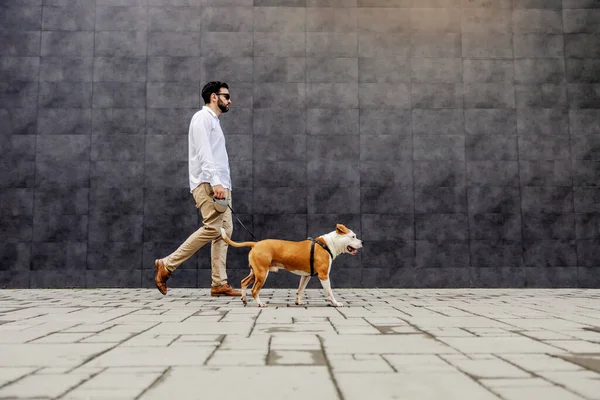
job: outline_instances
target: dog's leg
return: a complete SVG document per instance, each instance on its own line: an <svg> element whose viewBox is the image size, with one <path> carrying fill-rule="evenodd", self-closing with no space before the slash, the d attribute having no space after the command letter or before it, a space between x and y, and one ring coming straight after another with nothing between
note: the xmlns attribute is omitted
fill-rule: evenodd
<svg viewBox="0 0 600 400"><path fill-rule="evenodd" d="M253 297L257 303L258 307L267 307L267 304L262 302L260 299L259 294L260 289L261 289L265 282L269 272L263 273L265 274L255 275L255 282L252 288L252 293Z"/></svg>
<svg viewBox="0 0 600 400"><path fill-rule="evenodd" d="M270 255L262 253L257 253L253 250L249 255L249 259L251 267L254 272L254 284L252 287L251 292L253 297L257 303L258 307L267 307L266 303L262 303L259 297L259 292L264 284L267 277L269 273L269 268L271 264L272 260Z"/></svg>
<svg viewBox="0 0 600 400"><path fill-rule="evenodd" d="M250 274L245 278L241 281L241 299L244 305L247 305L247 295L246 290L248 286L254 282L255 278L253 269L251 267L250 272Z"/></svg>
<svg viewBox="0 0 600 400"><path fill-rule="evenodd" d="M327 297L333 306L338 307L343 307L343 303L337 302L332 291L330 282L328 278L328 277L325 279L320 279L320 281Z"/></svg>
<svg viewBox="0 0 600 400"><path fill-rule="evenodd" d="M295 303L297 305L302 305L304 304L301 299L304 291L311 277L310 275L306 275L301 277L297 294L297 297Z"/></svg>

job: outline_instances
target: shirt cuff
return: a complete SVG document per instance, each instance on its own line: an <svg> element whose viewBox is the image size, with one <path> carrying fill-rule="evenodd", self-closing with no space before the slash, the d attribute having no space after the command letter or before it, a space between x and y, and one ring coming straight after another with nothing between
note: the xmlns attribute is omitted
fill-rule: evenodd
<svg viewBox="0 0 600 400"><path fill-rule="evenodd" d="M217 185L222 185L222 184L221 180L217 177L214 177L210 179L210 185L213 187Z"/></svg>

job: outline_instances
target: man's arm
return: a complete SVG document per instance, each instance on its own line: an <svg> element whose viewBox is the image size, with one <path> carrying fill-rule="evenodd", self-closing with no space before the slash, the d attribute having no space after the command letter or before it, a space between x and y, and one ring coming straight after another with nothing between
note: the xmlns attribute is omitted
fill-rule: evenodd
<svg viewBox="0 0 600 400"><path fill-rule="evenodd" d="M211 126L211 122L208 118L200 117L193 122L192 129L192 135L198 149L198 156L202 171L208 175L209 182L212 187L216 198L225 198L225 192L217 173L216 166L209 139L209 134L212 128Z"/></svg>

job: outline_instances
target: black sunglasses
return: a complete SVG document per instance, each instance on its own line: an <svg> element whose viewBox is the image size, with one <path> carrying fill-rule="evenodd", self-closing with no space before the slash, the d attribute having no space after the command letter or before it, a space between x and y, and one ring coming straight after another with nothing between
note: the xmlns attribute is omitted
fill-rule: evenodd
<svg viewBox="0 0 600 400"><path fill-rule="evenodd" d="M218 95L224 96L226 100L230 100L230 94L228 93L216 93L216 95L220 96Z"/></svg>

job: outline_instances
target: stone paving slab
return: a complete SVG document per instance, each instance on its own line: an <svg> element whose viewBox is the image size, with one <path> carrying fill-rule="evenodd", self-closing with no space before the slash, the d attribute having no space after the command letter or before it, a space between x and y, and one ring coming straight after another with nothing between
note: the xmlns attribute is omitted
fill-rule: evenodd
<svg viewBox="0 0 600 400"><path fill-rule="evenodd" d="M261 296L270 306L259 310L252 301L245 308L238 298L211 298L208 289L171 289L166 297L154 289L38 290L0 290L0 399L100 399L123 400L178 398L189 399L236 397L251 399L436 399L489 399L600 400L600 289L487 289L335 290L336 297L348 307L336 308L327 305L320 290L307 289L305 306L294 306L295 289L262 289Z"/></svg>

